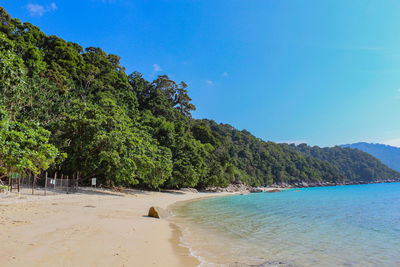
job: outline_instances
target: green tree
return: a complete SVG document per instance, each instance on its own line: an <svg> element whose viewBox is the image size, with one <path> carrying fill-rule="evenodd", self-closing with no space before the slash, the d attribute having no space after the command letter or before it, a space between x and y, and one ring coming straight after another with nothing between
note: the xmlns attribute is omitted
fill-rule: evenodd
<svg viewBox="0 0 400 267"><path fill-rule="evenodd" d="M116 184L134 185L140 183L153 188L158 188L171 174L171 152L166 148L162 147L144 131L137 127L111 97L104 95L98 105L90 103L82 103L76 100L74 101L71 109L60 123L60 133L59 140L66 140L62 146L62 150L72 156L64 164L64 168L74 172L79 172L84 176L81 178L99 177L107 185Z"/></svg>
<svg viewBox="0 0 400 267"><path fill-rule="evenodd" d="M30 171L36 174L40 173L40 171L48 169L51 164L55 163L57 156L60 156L57 148L53 145L49 143L50 132L41 127L36 123L21 123L12 120L4 109L0 107L0 170L5 176L12 172L24 173L26 171Z"/></svg>

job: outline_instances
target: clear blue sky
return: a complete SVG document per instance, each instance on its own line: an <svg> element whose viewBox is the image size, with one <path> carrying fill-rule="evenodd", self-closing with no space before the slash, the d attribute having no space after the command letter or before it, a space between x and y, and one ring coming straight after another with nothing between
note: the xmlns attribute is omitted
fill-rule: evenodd
<svg viewBox="0 0 400 267"><path fill-rule="evenodd" d="M122 63L129 73L136 70L151 80L159 74L166 74L178 82L183 80L190 85L190 94L198 110L193 114L195 118L208 118L244 129L265 140L306 142L313 145L328 146L359 141L379 142L400 145L400 32L399 21L400 1L340 0L297 1L293 0L194 0L166 1L86 0L50 1L0 0L0 4L13 16L37 25L47 34L54 34L69 41L77 42L83 46L95 46L122 57Z"/></svg>

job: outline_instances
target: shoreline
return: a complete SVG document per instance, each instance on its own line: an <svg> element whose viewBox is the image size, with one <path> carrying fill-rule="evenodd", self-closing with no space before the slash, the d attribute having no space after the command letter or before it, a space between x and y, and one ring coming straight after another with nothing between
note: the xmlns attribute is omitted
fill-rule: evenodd
<svg viewBox="0 0 400 267"><path fill-rule="evenodd" d="M180 244L181 230L167 219L158 219L147 217L147 212L151 206L156 206L166 209L173 204L184 201L192 201L204 198L232 195L237 193L198 193L177 191L159 192L132 190L123 193L104 190L86 188L75 194L62 194L43 196L32 196L23 192L20 197L0 197L0 239L5 241L0 245L0 257L2 261L2 266L138 266L197 266L201 263L190 253L189 249Z"/></svg>
<svg viewBox="0 0 400 267"><path fill-rule="evenodd" d="M393 265L399 260L395 251L397 241L396 230L396 203L400 200L398 196L399 183L369 184L324 188L315 188L316 190L293 190L287 194L278 194L269 199L267 195L259 195L218 199L202 202L189 203L189 206L176 209L177 221L183 230L182 244L188 246L204 265L227 266L278 266L312 265L318 263L317 265ZM379 215L382 220L379 225L371 214ZM391 212L382 209L382 205L388 205L387 200L391 200L388 208ZM375 248L380 248L378 253Z"/></svg>
<svg viewBox="0 0 400 267"><path fill-rule="evenodd" d="M178 225L178 223L169 218L167 219L170 223L170 226L173 232L173 236L170 240L171 244L174 249L176 254L177 254L182 258L182 262L184 262L184 266L201 266L202 262L198 257L191 252L191 247L184 244L182 244L183 231L182 226ZM183 205L190 202L199 201L205 199L220 197L228 196L232 196L240 194L240 192L203 192L203 194L212 194L212 195L197 197L199 198L193 198L185 200L179 200L167 206L167 210L172 213L173 207L179 205Z"/></svg>
<svg viewBox="0 0 400 267"><path fill-rule="evenodd" d="M169 210L175 205L191 201L197 201L202 199L242 194L242 192L191 192L179 190L172 190L165 192L144 191L129 189L119 192L109 190L88 188L81 188L77 194L49 194L43 197L40 190L36 191L37 195L30 195L30 189L23 190L19 198L15 192L11 198L0 194L0 240L4 241L0 246L0 257L2 261L2 266L126 266L197 266L201 263L198 258L190 252L190 247L181 243L182 231L179 225L168 219L158 219L147 217L148 210L152 205Z"/></svg>

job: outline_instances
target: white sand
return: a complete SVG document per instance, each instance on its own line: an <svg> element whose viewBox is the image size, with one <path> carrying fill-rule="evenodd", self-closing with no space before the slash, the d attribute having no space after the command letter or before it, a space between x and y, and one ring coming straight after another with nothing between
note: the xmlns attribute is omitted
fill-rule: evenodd
<svg viewBox="0 0 400 267"><path fill-rule="evenodd" d="M127 193L116 193L108 191L89 191L75 194L63 195L34 196L23 195L22 199L15 197L0 197L0 266L196 266L199 262L188 254L188 250L178 245L178 230L167 220L146 217L149 207L154 206L165 208L178 201L194 199L198 198L223 195L228 193L189 193L178 192L164 193L141 191L131 191Z"/></svg>

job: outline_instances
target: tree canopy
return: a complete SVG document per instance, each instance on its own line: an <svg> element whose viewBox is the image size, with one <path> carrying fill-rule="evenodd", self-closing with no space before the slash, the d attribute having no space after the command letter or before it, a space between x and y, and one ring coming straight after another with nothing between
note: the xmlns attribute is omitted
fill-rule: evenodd
<svg viewBox="0 0 400 267"><path fill-rule="evenodd" d="M60 155L57 148L53 145L49 143L50 132L41 127L37 123L31 122L22 123L12 120L4 109L0 107L0 172L6 175L10 174L12 172L22 173L30 171L37 175L41 170L45 170L49 168L51 164L54 164L57 157L66 155Z"/></svg>

